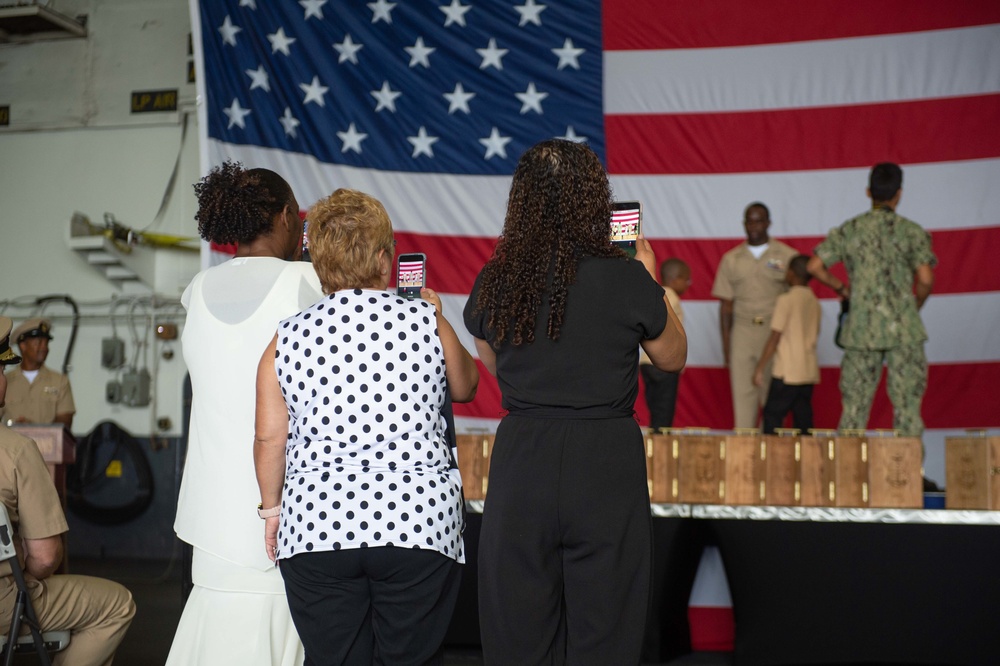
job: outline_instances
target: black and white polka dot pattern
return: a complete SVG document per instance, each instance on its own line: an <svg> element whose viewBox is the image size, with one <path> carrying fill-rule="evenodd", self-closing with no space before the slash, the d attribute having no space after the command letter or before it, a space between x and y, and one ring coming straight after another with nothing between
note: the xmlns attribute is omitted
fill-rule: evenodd
<svg viewBox="0 0 1000 666"><path fill-rule="evenodd" d="M432 549L463 563L460 480L451 472L442 409L446 387L444 358L433 305L421 300L408 301L386 291L357 290L336 292L279 325L275 367L290 416L278 551L279 558L291 557L296 553L382 546Z"/></svg>

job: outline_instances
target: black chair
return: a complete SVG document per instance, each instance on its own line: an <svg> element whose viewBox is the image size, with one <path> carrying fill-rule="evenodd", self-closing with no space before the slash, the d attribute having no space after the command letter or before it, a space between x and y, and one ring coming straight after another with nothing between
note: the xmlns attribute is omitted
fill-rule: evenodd
<svg viewBox="0 0 1000 666"><path fill-rule="evenodd" d="M6 635L0 635L0 654L3 658L3 666L11 666L15 653L36 653L42 666L51 666L49 652L56 652L66 648L70 641L70 630L42 632L35 613L14 545L14 532L5 506L0 502L0 562L8 561L17 587L17 593L10 626ZM30 629L30 634L21 635L22 624Z"/></svg>

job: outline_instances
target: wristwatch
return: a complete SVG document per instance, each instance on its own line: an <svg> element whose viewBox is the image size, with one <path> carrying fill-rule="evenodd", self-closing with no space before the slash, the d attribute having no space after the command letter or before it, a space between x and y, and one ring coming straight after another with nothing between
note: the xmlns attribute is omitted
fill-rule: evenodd
<svg viewBox="0 0 1000 666"><path fill-rule="evenodd" d="M263 508L263 504L259 503L257 507L257 514L261 519L265 519L271 517L275 517L279 515L281 508L280 504L274 507L266 509Z"/></svg>

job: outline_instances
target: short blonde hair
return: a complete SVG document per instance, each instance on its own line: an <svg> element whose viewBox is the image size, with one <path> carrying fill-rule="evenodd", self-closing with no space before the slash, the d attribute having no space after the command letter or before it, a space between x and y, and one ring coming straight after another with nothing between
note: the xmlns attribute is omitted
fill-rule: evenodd
<svg viewBox="0 0 1000 666"><path fill-rule="evenodd" d="M345 289L380 287L381 268L378 258L379 251L384 249L390 256L390 263L393 255L393 232L390 219L383 205L374 197L356 190L341 188L316 203L307 213L309 253L325 293L331 293Z"/></svg>

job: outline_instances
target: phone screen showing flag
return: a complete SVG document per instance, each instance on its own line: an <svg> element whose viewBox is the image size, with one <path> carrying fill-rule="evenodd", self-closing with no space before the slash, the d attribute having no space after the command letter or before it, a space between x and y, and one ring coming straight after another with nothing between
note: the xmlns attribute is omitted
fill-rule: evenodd
<svg viewBox="0 0 1000 666"><path fill-rule="evenodd" d="M397 294L407 298L414 298L419 297L420 291L425 284L425 259L419 255L411 258L405 254L399 258L397 277Z"/></svg>
<svg viewBox="0 0 1000 666"><path fill-rule="evenodd" d="M611 241L633 256L635 255L636 241L641 229L641 204L636 201L613 203L610 231Z"/></svg>

